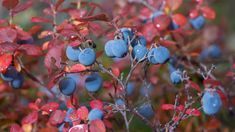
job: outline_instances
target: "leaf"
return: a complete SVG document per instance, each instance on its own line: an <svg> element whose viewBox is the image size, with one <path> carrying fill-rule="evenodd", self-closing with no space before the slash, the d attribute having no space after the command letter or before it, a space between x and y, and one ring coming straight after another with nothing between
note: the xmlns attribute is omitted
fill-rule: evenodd
<svg viewBox="0 0 235 132"><path fill-rule="evenodd" d="M172 104L163 104L161 107L161 109L166 110L173 110L175 106Z"/></svg>
<svg viewBox="0 0 235 132"><path fill-rule="evenodd" d="M56 127L45 127L47 128L43 128L38 131L40 132L58 132L58 128Z"/></svg>
<svg viewBox="0 0 235 132"><path fill-rule="evenodd" d="M63 4L64 0L58 0L55 5L55 10L59 10L57 9Z"/></svg>
<svg viewBox="0 0 235 132"><path fill-rule="evenodd" d="M36 111L34 111L22 119L21 123L22 125L27 124L31 124L35 123L38 119L38 112Z"/></svg>
<svg viewBox="0 0 235 132"><path fill-rule="evenodd" d="M52 21L48 19L47 18L39 17L32 17L31 20L32 22L39 23L50 23Z"/></svg>
<svg viewBox="0 0 235 132"><path fill-rule="evenodd" d="M32 0L28 0L24 3L21 3L19 4L12 10L13 14L14 15L20 12L27 10L28 8L32 6L33 2Z"/></svg>
<svg viewBox="0 0 235 132"><path fill-rule="evenodd" d="M102 14L98 14L93 16L89 16L78 19L80 21L109 21L109 18L107 14L101 13Z"/></svg>
<svg viewBox="0 0 235 132"><path fill-rule="evenodd" d="M203 79L203 84L206 85L210 84L210 85L214 86L218 86L221 85L221 82L217 80L211 79L205 79L204 81Z"/></svg>
<svg viewBox="0 0 235 132"><path fill-rule="evenodd" d="M7 71L6 70L12 62L13 57L12 56L11 54L4 54L0 56L0 73Z"/></svg>
<svg viewBox="0 0 235 132"><path fill-rule="evenodd" d="M19 45L14 43L6 42L2 43L0 45L0 53L13 52L19 47Z"/></svg>
<svg viewBox="0 0 235 132"><path fill-rule="evenodd" d="M91 131L89 132L106 132L105 126L102 120L96 119L98 120L92 120L90 124L89 130Z"/></svg>
<svg viewBox="0 0 235 132"><path fill-rule="evenodd" d="M103 105L102 101L98 100L92 100L91 102L90 100L90 105L92 109L96 108L102 110L103 109Z"/></svg>
<svg viewBox="0 0 235 132"><path fill-rule="evenodd" d="M42 39L43 38L53 35L55 33L52 31L43 31L39 34L38 38Z"/></svg>
<svg viewBox="0 0 235 132"><path fill-rule="evenodd" d="M32 27L29 31L30 34L33 35L40 31L42 28L42 26L38 25L36 25Z"/></svg>
<svg viewBox="0 0 235 132"><path fill-rule="evenodd" d="M42 49L39 47L35 45L31 44L25 44L21 45L18 49L18 50L23 51L28 55L33 56L39 56L43 54Z"/></svg>
<svg viewBox="0 0 235 132"><path fill-rule="evenodd" d="M48 103L43 105L40 109L43 111L47 112L49 115L49 113L54 111L58 109L59 108L59 104L56 102L50 102Z"/></svg>
<svg viewBox="0 0 235 132"><path fill-rule="evenodd" d="M231 72L227 72L225 76L229 77L233 77L235 74L235 73Z"/></svg>
<svg viewBox="0 0 235 132"><path fill-rule="evenodd" d="M192 115L197 117L201 115L201 112L199 110L195 109L187 109L186 112L186 114Z"/></svg>
<svg viewBox="0 0 235 132"><path fill-rule="evenodd" d="M190 81L188 81L189 85L193 88L199 92L201 92L201 90L199 86L199 85L194 82Z"/></svg>
<svg viewBox="0 0 235 132"><path fill-rule="evenodd" d="M119 77L120 73L120 72L119 68L113 67L112 68L112 73L117 77Z"/></svg>
<svg viewBox="0 0 235 132"><path fill-rule="evenodd" d="M37 104L33 103L29 103L28 106L31 110L39 110L39 108Z"/></svg>
<svg viewBox="0 0 235 132"><path fill-rule="evenodd" d="M71 41L73 42L69 43L69 46L75 47L81 45L83 43L81 41L77 40L75 41Z"/></svg>
<svg viewBox="0 0 235 132"><path fill-rule="evenodd" d="M3 28L0 28L0 43L7 42L14 42L15 38L16 40L17 35L16 31L14 29L7 27Z"/></svg>
<svg viewBox="0 0 235 132"><path fill-rule="evenodd" d="M235 70L235 63L233 63L232 66Z"/></svg>
<svg viewBox="0 0 235 132"><path fill-rule="evenodd" d="M160 44L166 47L173 45L175 45L177 43L171 40L160 40Z"/></svg>
<svg viewBox="0 0 235 132"><path fill-rule="evenodd" d="M23 132L23 129L17 124L12 124L10 128L10 132Z"/></svg>
<svg viewBox="0 0 235 132"><path fill-rule="evenodd" d="M85 71L86 69L86 67L84 65L80 64L76 64L70 67L66 67L65 71L68 72L76 72L74 73Z"/></svg>
<svg viewBox="0 0 235 132"><path fill-rule="evenodd" d="M66 113L60 110L57 110L53 112L50 117L49 121L52 125L56 125L62 123L63 122L66 115Z"/></svg>
<svg viewBox="0 0 235 132"><path fill-rule="evenodd" d="M179 13L175 14L172 16L173 21L178 25L180 26L184 26L187 22L187 18L183 15Z"/></svg>
<svg viewBox="0 0 235 132"><path fill-rule="evenodd" d="M201 10L204 17L211 20L215 19L216 15L216 14L215 10L208 6L203 6L205 7L201 7Z"/></svg>
<svg viewBox="0 0 235 132"><path fill-rule="evenodd" d="M81 121L78 119L80 119L78 114L77 111L72 111L69 115L69 119L71 119L73 121ZM83 116L82 114L81 116Z"/></svg>
<svg viewBox="0 0 235 132"><path fill-rule="evenodd" d="M13 7L17 7L16 6L19 2L19 0L3 0L2 2L2 6L3 6L9 10L15 8Z"/></svg>
<svg viewBox="0 0 235 132"><path fill-rule="evenodd" d="M153 23L155 27L156 28L160 31L166 30L169 26L170 24L170 20L169 16L165 15L161 15L159 16L154 18Z"/></svg>
<svg viewBox="0 0 235 132"><path fill-rule="evenodd" d="M194 9L190 10L189 14L190 18L194 19L199 16L199 11L197 9Z"/></svg>
<svg viewBox="0 0 235 132"><path fill-rule="evenodd" d="M55 67L60 68L61 66L61 61L62 53L64 45L60 44L60 42L58 41L54 42L51 43L58 43L56 44L52 44L55 45L51 48L49 50L45 57L44 62L45 65L49 72L51 72L51 68L52 70L53 66L57 66Z"/></svg>
<svg viewBox="0 0 235 132"><path fill-rule="evenodd" d="M88 109L84 106L83 106L79 108L78 108L77 112L76 112L78 116L78 118L85 121L86 119L87 121L88 113L89 113Z"/></svg>
<svg viewBox="0 0 235 132"><path fill-rule="evenodd" d="M178 9L181 5L183 1L184 0L166 0L166 4L172 9L170 10L174 10L173 11Z"/></svg>
<svg viewBox="0 0 235 132"><path fill-rule="evenodd" d="M77 125L70 128L68 132L88 132L88 125L86 124L79 124L81 125Z"/></svg>

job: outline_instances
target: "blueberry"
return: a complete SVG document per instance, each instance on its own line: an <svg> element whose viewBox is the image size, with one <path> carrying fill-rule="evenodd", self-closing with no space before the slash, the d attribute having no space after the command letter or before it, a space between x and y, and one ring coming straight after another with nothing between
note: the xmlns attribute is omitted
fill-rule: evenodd
<svg viewBox="0 0 235 132"><path fill-rule="evenodd" d="M67 77L71 77L76 83L77 85L79 82L79 78L80 78L79 74L75 73L70 73L65 75L67 75Z"/></svg>
<svg viewBox="0 0 235 132"><path fill-rule="evenodd" d="M125 101L124 103L123 99L120 99L120 98L116 100L115 103L117 106L124 106L125 105Z"/></svg>
<svg viewBox="0 0 235 132"><path fill-rule="evenodd" d="M127 95L129 96L133 94L135 87L135 86L134 82L128 82L127 84L127 88L126 92L127 90Z"/></svg>
<svg viewBox="0 0 235 132"><path fill-rule="evenodd" d="M202 29L205 23L205 18L203 16L199 16L195 18L190 20L190 22L193 28L198 30Z"/></svg>
<svg viewBox="0 0 235 132"><path fill-rule="evenodd" d="M176 72L176 68L172 65L174 64L169 64L168 67L170 73L174 72L175 70Z"/></svg>
<svg viewBox="0 0 235 132"><path fill-rule="evenodd" d="M154 48L150 49L150 50L147 55L148 59L151 64L157 64L158 63L155 58L154 55L156 51L157 53L157 48Z"/></svg>
<svg viewBox="0 0 235 132"><path fill-rule="evenodd" d="M145 46L147 45L147 41L145 37L143 36L138 36L136 39L135 38L131 44L133 48L134 47L139 44Z"/></svg>
<svg viewBox="0 0 235 132"><path fill-rule="evenodd" d="M64 131L65 123L63 123L58 126L58 130L59 132L63 132Z"/></svg>
<svg viewBox="0 0 235 132"><path fill-rule="evenodd" d="M105 48L105 52L108 57L114 57L114 55L112 49L113 46L116 42L116 40L111 40L107 42L106 41Z"/></svg>
<svg viewBox="0 0 235 132"><path fill-rule="evenodd" d="M146 118L150 119L150 118L154 116L154 112L152 107L150 103L146 103L144 104L143 104L139 107L137 109L138 113L145 117Z"/></svg>
<svg viewBox="0 0 235 132"><path fill-rule="evenodd" d="M67 46L66 51L66 55L69 60L74 61L78 61L79 54L81 53L80 49L76 48L74 48L71 46Z"/></svg>
<svg viewBox="0 0 235 132"><path fill-rule="evenodd" d="M88 76L85 80L85 87L87 90L87 91L91 92L95 92L99 90L102 86L103 81L99 74L95 73L92 73L92 74Z"/></svg>
<svg viewBox="0 0 235 132"><path fill-rule="evenodd" d="M15 78L17 77L18 73L14 66L9 66L6 71L6 72L1 74L1 78L5 81L11 81Z"/></svg>
<svg viewBox="0 0 235 132"><path fill-rule="evenodd" d="M164 64L170 57L170 52L169 51L166 47L160 46L158 48L157 46L157 50L154 52L154 57L157 63L162 64Z"/></svg>
<svg viewBox="0 0 235 132"><path fill-rule="evenodd" d="M11 87L15 89L18 89L22 87L24 80L24 78L22 74L20 73L18 73L16 78L13 79L10 84L11 84Z"/></svg>
<svg viewBox="0 0 235 132"><path fill-rule="evenodd" d="M89 121L95 120L98 119L102 120L102 119L104 115L103 111L100 110L96 108L94 109L93 109L89 112L88 117Z"/></svg>
<svg viewBox="0 0 235 132"><path fill-rule="evenodd" d="M208 55L212 58L219 58L221 55L221 50L219 46L215 44L213 45L211 45L208 49Z"/></svg>
<svg viewBox="0 0 235 132"><path fill-rule="evenodd" d="M75 80L70 77L66 77L62 79L59 83L59 88L62 94L63 93L65 95L69 96L73 94L76 88L76 84Z"/></svg>
<svg viewBox="0 0 235 132"><path fill-rule="evenodd" d="M115 44L112 45L112 51L115 57L121 58L125 56L128 51L128 47L125 42L124 40L118 39L120 40L115 40Z"/></svg>
<svg viewBox="0 0 235 132"><path fill-rule="evenodd" d="M70 123L71 122L72 124L72 121L69 117L69 115L75 110L73 108L69 108L66 113L66 117L64 119L65 122L69 122Z"/></svg>
<svg viewBox="0 0 235 132"><path fill-rule="evenodd" d="M169 26L170 30L175 30L179 28L179 25L178 25L173 21L172 20Z"/></svg>
<svg viewBox="0 0 235 132"><path fill-rule="evenodd" d="M133 39L134 35L133 31L129 28L121 28L120 30L123 36L123 40L124 40L126 44L128 44L128 40L132 41L131 40Z"/></svg>
<svg viewBox="0 0 235 132"><path fill-rule="evenodd" d="M145 55L147 54L148 50L145 46L141 45L137 45L133 48L132 55L135 59L136 58L137 61L139 61L143 59L144 59Z"/></svg>
<svg viewBox="0 0 235 132"><path fill-rule="evenodd" d="M174 84L179 84L181 81L181 75L180 71L176 71L178 70L175 71L170 74L171 83L172 82Z"/></svg>
<svg viewBox="0 0 235 132"><path fill-rule="evenodd" d="M84 65L87 66L91 65L95 62L96 58L96 54L94 50L90 48L85 48L84 51L83 49L79 55L79 62Z"/></svg>
<svg viewBox="0 0 235 132"><path fill-rule="evenodd" d="M140 94L143 96L147 96L153 92L151 91L155 90L152 88L155 88L151 85L149 86L142 86L140 89Z"/></svg>
<svg viewBox="0 0 235 132"><path fill-rule="evenodd" d="M222 105L222 103L221 99L219 95L216 91L217 90L211 89L206 89L204 93L201 102L202 100L202 108L204 113L208 115L213 115L217 113L220 109Z"/></svg>
<svg viewBox="0 0 235 132"><path fill-rule="evenodd" d="M21 45L24 44L33 44L34 41L32 37L25 39L17 39L17 44Z"/></svg>

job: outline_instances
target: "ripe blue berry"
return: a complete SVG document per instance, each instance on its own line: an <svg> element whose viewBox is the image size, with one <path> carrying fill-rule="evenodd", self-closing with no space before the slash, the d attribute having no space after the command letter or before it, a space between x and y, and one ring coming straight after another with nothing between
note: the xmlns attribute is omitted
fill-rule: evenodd
<svg viewBox="0 0 235 132"><path fill-rule="evenodd" d="M105 52L108 57L114 57L114 55L112 49L113 46L116 42L116 40L108 40L110 41L106 42L105 46L104 49L105 47Z"/></svg>
<svg viewBox="0 0 235 132"><path fill-rule="evenodd" d="M115 40L115 42L112 46L112 51L115 57L121 58L125 56L128 51L128 47L125 42L124 40L118 39L119 40Z"/></svg>
<svg viewBox="0 0 235 132"><path fill-rule="evenodd" d="M132 46L133 47L134 47L139 44L145 46L146 46L147 42L146 38L143 36L138 36L137 38L133 40L131 44Z"/></svg>
<svg viewBox="0 0 235 132"><path fill-rule="evenodd" d="M179 84L181 81L181 75L180 71L176 71L178 70L175 71L170 74L171 83L172 82L174 84Z"/></svg>
<svg viewBox="0 0 235 132"><path fill-rule="evenodd" d="M127 95L129 96L133 94L135 87L135 86L134 82L128 82L127 87Z"/></svg>
<svg viewBox="0 0 235 132"><path fill-rule="evenodd" d="M150 63L153 64L157 64L158 63L155 58L154 55L156 51L157 53L157 48L151 48L153 49L149 49L151 50L149 51L147 56Z"/></svg>
<svg viewBox="0 0 235 132"><path fill-rule="evenodd" d="M89 121L95 120L98 119L102 120L102 119L104 115L103 111L100 110L96 108L94 109L93 109L89 112L88 117Z"/></svg>
<svg viewBox="0 0 235 132"><path fill-rule="evenodd" d="M172 20L169 26L169 27L171 30L175 30L179 28L179 25L178 25Z"/></svg>
<svg viewBox="0 0 235 132"><path fill-rule="evenodd" d="M15 89L18 89L22 87L24 80L24 78L22 74L18 73L16 78L13 79L10 84L11 84L11 87Z"/></svg>
<svg viewBox="0 0 235 132"><path fill-rule="evenodd" d="M125 105L125 101L124 103L123 99L120 99L120 98L116 100L115 103L117 106L124 106Z"/></svg>
<svg viewBox="0 0 235 132"><path fill-rule="evenodd" d="M85 87L87 90L87 91L91 92L95 92L99 90L102 86L103 81L99 74L95 73L94 73L90 75L86 78L85 83Z"/></svg>
<svg viewBox="0 0 235 132"><path fill-rule="evenodd" d="M6 71L6 72L1 74L1 78L5 81L11 81L15 79L13 78L16 78L18 74L18 73L14 66L9 66Z"/></svg>
<svg viewBox="0 0 235 132"><path fill-rule="evenodd" d="M149 118L148 119L154 116L154 112L152 107L150 103L147 103L143 104L137 109L138 113L145 117L145 118Z"/></svg>
<svg viewBox="0 0 235 132"><path fill-rule="evenodd" d="M208 55L212 58L219 58L221 55L221 50L219 46L215 44L213 45L211 45L208 49Z"/></svg>
<svg viewBox="0 0 235 132"><path fill-rule="evenodd" d="M79 62L84 65L87 66L91 65L95 62L96 58L96 54L94 50L90 48L85 48L84 51L83 49L79 55Z"/></svg>
<svg viewBox="0 0 235 132"><path fill-rule="evenodd" d="M78 61L78 58L81 51L79 50L81 49L75 48L71 47L73 46L68 46L66 49L66 55L69 60L74 61Z"/></svg>
<svg viewBox="0 0 235 132"><path fill-rule="evenodd" d="M76 88L76 84L75 80L70 77L66 77L62 79L59 83L59 88L62 94L63 93L65 95L69 96L73 94Z"/></svg>
<svg viewBox="0 0 235 132"><path fill-rule="evenodd" d="M120 30L123 36L123 40L124 40L126 44L128 44L128 40L130 40L131 41L134 35L133 31L129 28L121 28Z"/></svg>
<svg viewBox="0 0 235 132"><path fill-rule="evenodd" d="M201 102L202 100L202 104L203 112L208 115L213 115L217 113L220 109L222 105L221 99L219 95L216 91L217 90L211 89L206 89L204 93Z"/></svg>
<svg viewBox="0 0 235 132"><path fill-rule="evenodd" d="M169 58L170 57L170 53L168 49L166 47L160 46L158 47L157 48L157 49L154 53L154 57L157 63L162 64L166 62Z"/></svg>
<svg viewBox="0 0 235 132"><path fill-rule="evenodd" d="M203 16L199 16L194 19L191 19L190 22L193 28L198 30L202 29L205 23L205 18Z"/></svg>
<svg viewBox="0 0 235 132"><path fill-rule="evenodd" d="M141 45L137 45L133 48L132 55L137 61L143 60L148 51L148 50L145 46Z"/></svg>

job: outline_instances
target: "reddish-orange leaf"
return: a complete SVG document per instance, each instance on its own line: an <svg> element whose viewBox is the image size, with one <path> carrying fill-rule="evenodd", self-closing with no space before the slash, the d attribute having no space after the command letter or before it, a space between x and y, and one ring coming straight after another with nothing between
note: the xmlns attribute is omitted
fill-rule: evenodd
<svg viewBox="0 0 235 132"><path fill-rule="evenodd" d="M201 92L201 90L199 86L199 85L192 81L188 81L188 82L192 88L193 88L199 92Z"/></svg>
<svg viewBox="0 0 235 132"><path fill-rule="evenodd" d="M180 26L184 26L187 22L187 18L183 15L179 13L175 14L172 16L173 21L178 25Z"/></svg>
<svg viewBox="0 0 235 132"><path fill-rule="evenodd" d="M41 107L41 110L47 112L49 115L49 113L54 111L58 109L59 108L59 104L56 102L50 102L46 104Z"/></svg>
<svg viewBox="0 0 235 132"><path fill-rule="evenodd" d="M50 116L49 122L53 125L55 125L59 124L63 122L66 115L66 112L64 112L60 110L57 110L53 112Z"/></svg>
<svg viewBox="0 0 235 132"><path fill-rule="evenodd" d="M102 101L98 100L92 100L91 102L90 100L90 105L92 109L96 108L102 110L103 109L103 105Z"/></svg>
<svg viewBox="0 0 235 132"><path fill-rule="evenodd" d="M10 128L10 132L23 132L23 129L17 124L12 124Z"/></svg>
<svg viewBox="0 0 235 132"><path fill-rule="evenodd" d="M170 10L177 10L181 5L183 1L184 0L166 0L167 5L172 9Z"/></svg>
<svg viewBox="0 0 235 132"><path fill-rule="evenodd" d="M22 119L21 123L22 125L25 124L32 124L38 120L38 112L36 111L34 111Z"/></svg>
<svg viewBox="0 0 235 132"><path fill-rule="evenodd" d="M66 70L66 72L81 72L86 70L87 69L84 65L80 64L76 64L70 67L68 67L64 70Z"/></svg>
<svg viewBox="0 0 235 132"><path fill-rule="evenodd" d="M166 110L173 110L174 109L174 105L172 104L163 104L161 107L161 109Z"/></svg>
<svg viewBox="0 0 235 132"><path fill-rule="evenodd" d="M86 124L82 124L74 126L69 129L69 132L88 132L88 125Z"/></svg>
<svg viewBox="0 0 235 132"><path fill-rule="evenodd" d="M83 107L78 108L77 112L76 112L78 116L78 118L82 120L86 120L88 116L89 111L88 110L85 106L81 106Z"/></svg>
<svg viewBox="0 0 235 132"><path fill-rule="evenodd" d="M160 31L166 30L168 27L170 23L170 20L169 16L165 15L161 15L155 18L154 19L153 23L156 28Z"/></svg>
<svg viewBox="0 0 235 132"><path fill-rule="evenodd" d="M0 43L7 42L14 42L14 40L15 40L17 36L17 32L13 29L8 27L4 28L0 28Z"/></svg>
<svg viewBox="0 0 235 132"><path fill-rule="evenodd" d="M19 2L19 0L3 0L2 3L3 6L9 10L14 8Z"/></svg>
<svg viewBox="0 0 235 132"><path fill-rule="evenodd" d="M216 14L215 10L210 7L206 6L205 6L201 8L202 13L204 17L211 20L215 19L216 15Z"/></svg>
<svg viewBox="0 0 235 132"><path fill-rule="evenodd" d="M105 126L102 120L97 120L99 119L91 121L89 130L91 131L89 132L106 132Z"/></svg>
<svg viewBox="0 0 235 132"><path fill-rule="evenodd" d="M5 72L6 70L12 62L12 60L13 58L11 54L4 54L0 56L0 72Z"/></svg>
<svg viewBox="0 0 235 132"><path fill-rule="evenodd" d="M52 21L46 18L40 17L32 17L31 20L32 22L43 23L50 23Z"/></svg>

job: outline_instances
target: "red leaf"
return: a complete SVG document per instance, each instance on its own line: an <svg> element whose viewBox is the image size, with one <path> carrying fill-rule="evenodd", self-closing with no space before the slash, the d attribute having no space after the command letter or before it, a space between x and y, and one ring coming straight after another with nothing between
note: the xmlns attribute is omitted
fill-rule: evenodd
<svg viewBox="0 0 235 132"><path fill-rule="evenodd" d="M74 126L69 129L69 132L88 132L88 125L86 124L82 124Z"/></svg>
<svg viewBox="0 0 235 132"><path fill-rule="evenodd" d="M60 110L57 110L53 112L50 117L49 121L52 125L56 125L62 123L63 122L66 115L66 113Z"/></svg>
<svg viewBox="0 0 235 132"><path fill-rule="evenodd" d="M21 123L22 125L27 124L31 124L35 123L38 119L38 112L36 111L34 111L22 119Z"/></svg>
<svg viewBox="0 0 235 132"><path fill-rule="evenodd" d="M199 92L201 92L201 90L199 86L199 85L194 82L190 81L188 81L189 85L193 88Z"/></svg>
<svg viewBox="0 0 235 132"><path fill-rule="evenodd" d="M103 121L106 127L109 128L113 128L112 122L108 121L110 120L104 119Z"/></svg>
<svg viewBox="0 0 235 132"><path fill-rule="evenodd" d="M235 74L232 72L227 72L226 75L228 77L233 77Z"/></svg>
<svg viewBox="0 0 235 132"><path fill-rule="evenodd" d="M81 41L75 40L77 41L72 41L69 45L73 47L74 47L78 46L82 44Z"/></svg>
<svg viewBox="0 0 235 132"><path fill-rule="evenodd" d="M183 105L179 105L178 107L177 105L177 110L179 111L183 111L184 110L184 106Z"/></svg>
<svg viewBox="0 0 235 132"><path fill-rule="evenodd" d="M184 26L187 22L187 18L183 15L179 13L175 14L172 16L173 21L178 25L180 26Z"/></svg>
<svg viewBox="0 0 235 132"><path fill-rule="evenodd" d="M32 6L33 1L32 0L28 0L24 3L21 3L16 6L12 11L14 15L18 13L28 9L28 8Z"/></svg>
<svg viewBox="0 0 235 132"><path fill-rule="evenodd" d="M22 128L17 124L12 124L10 128L10 132L24 132Z"/></svg>
<svg viewBox="0 0 235 132"><path fill-rule="evenodd" d="M109 18L107 14L102 13L102 14L95 15L93 16L89 16L78 19L80 21L109 21Z"/></svg>
<svg viewBox="0 0 235 132"><path fill-rule="evenodd" d="M91 131L89 132L106 132L105 126L102 120L100 120L96 119L98 120L92 120L90 124L89 130Z"/></svg>
<svg viewBox="0 0 235 132"><path fill-rule="evenodd" d="M37 110L35 111L39 110L39 108L37 104L33 103L29 103L28 106L31 110Z"/></svg>
<svg viewBox="0 0 235 132"><path fill-rule="evenodd" d="M217 92L222 100L225 102L226 102L227 98L228 97L224 94L225 93L220 90L217 90Z"/></svg>
<svg viewBox="0 0 235 132"><path fill-rule="evenodd" d="M0 43L7 42L14 42L15 38L16 40L17 35L16 31L14 29L7 27L5 28L0 28Z"/></svg>
<svg viewBox="0 0 235 132"><path fill-rule="evenodd" d="M39 47L35 45L31 44L24 44L22 45L17 49L23 51L28 55L33 56L39 56L43 54L42 49Z"/></svg>
<svg viewBox="0 0 235 132"><path fill-rule="evenodd" d="M176 42L169 40L160 40L161 45L165 46L166 47L173 45L177 44L176 43Z"/></svg>
<svg viewBox="0 0 235 132"><path fill-rule="evenodd" d="M170 23L170 18L166 15L161 15L155 18L154 19L153 23L156 28L160 31L166 30L168 27Z"/></svg>
<svg viewBox="0 0 235 132"><path fill-rule="evenodd" d="M234 64L233 62L232 67L235 68L235 63Z"/></svg>
<svg viewBox="0 0 235 132"><path fill-rule="evenodd" d="M190 10L189 14L190 18L194 19L195 18L199 16L199 11L197 9L193 9L191 10Z"/></svg>
<svg viewBox="0 0 235 132"><path fill-rule="evenodd" d="M172 9L170 10L174 10L173 11L178 9L181 5L183 1L184 0L166 0L167 5Z"/></svg>
<svg viewBox="0 0 235 132"><path fill-rule="evenodd" d="M3 6L9 10L14 8L19 2L19 0L3 0L2 3Z"/></svg>
<svg viewBox="0 0 235 132"><path fill-rule="evenodd" d="M39 34L38 38L42 39L43 38L53 35L55 33L52 31L43 31Z"/></svg>
<svg viewBox="0 0 235 132"><path fill-rule="evenodd" d="M19 45L14 43L4 42L6 43L1 43L0 46L0 53L13 52L19 47Z"/></svg>
<svg viewBox="0 0 235 132"><path fill-rule="evenodd" d="M78 118L82 120L86 120L88 116L89 111L88 110L85 106L81 106L83 107L78 108L77 112Z"/></svg>
<svg viewBox="0 0 235 132"><path fill-rule="evenodd" d="M61 6L64 1L65 0L63 0L58 0L56 3L55 8L57 11L60 6L60 4Z"/></svg>
<svg viewBox="0 0 235 132"><path fill-rule="evenodd" d="M215 20L216 15L215 10L210 7L206 6L201 8L202 13L205 18L213 20L214 18Z"/></svg>
<svg viewBox="0 0 235 132"><path fill-rule="evenodd" d="M84 65L80 64L76 64L70 67L66 67L65 71L68 72L76 72L74 73L85 71L86 69L86 67Z"/></svg>
<svg viewBox="0 0 235 132"><path fill-rule="evenodd" d="M186 115L187 114L195 116L200 116L201 114L201 113L199 110L195 109L187 109L186 111Z"/></svg>
<svg viewBox="0 0 235 132"><path fill-rule="evenodd" d="M207 79L203 80L203 82L204 86L205 85L209 84L213 86L217 86L221 85L220 81L211 79Z"/></svg>
<svg viewBox="0 0 235 132"><path fill-rule="evenodd" d="M74 122L75 121L79 121L79 119L80 119L78 114L77 111L73 111L69 114L69 118ZM79 115L82 116L84 115Z"/></svg>
<svg viewBox="0 0 235 132"><path fill-rule="evenodd" d="M34 22L41 23L39 22L44 23L50 23L52 21L46 18L40 17L33 17L32 16L31 21Z"/></svg>
<svg viewBox="0 0 235 132"><path fill-rule="evenodd" d="M32 27L29 32L32 36L33 35L40 31L42 28L42 26L38 25L36 25Z"/></svg>
<svg viewBox="0 0 235 132"><path fill-rule="evenodd" d="M58 132L58 128L56 127L50 127L52 126L44 128L43 128L38 131L40 132Z"/></svg>
<svg viewBox="0 0 235 132"><path fill-rule="evenodd" d="M173 110L175 106L172 104L163 104L161 107L161 109L166 110Z"/></svg>
<svg viewBox="0 0 235 132"><path fill-rule="evenodd" d="M41 110L48 113L49 115L49 113L54 111L58 109L59 108L59 104L56 102L50 102L46 104L41 107Z"/></svg>
<svg viewBox="0 0 235 132"><path fill-rule="evenodd" d="M5 71L9 66L12 62L12 58L13 59L11 54L4 54L0 56L0 73Z"/></svg>
<svg viewBox="0 0 235 132"><path fill-rule="evenodd" d="M55 45L51 48L49 50L45 57L44 62L45 65L49 72L51 72L51 69L54 67L52 66L57 66L55 67L60 68L61 66L61 59L63 48L64 46L61 44L59 44L61 42L54 42L58 44L58 45Z"/></svg>
<svg viewBox="0 0 235 132"><path fill-rule="evenodd" d="M119 68L113 67L112 68L112 73L117 77L119 77L120 73L120 72Z"/></svg>
<svg viewBox="0 0 235 132"><path fill-rule="evenodd" d="M90 105L92 109L96 108L102 110L103 109L103 105L102 101L98 100L92 100L91 102L90 100Z"/></svg>

